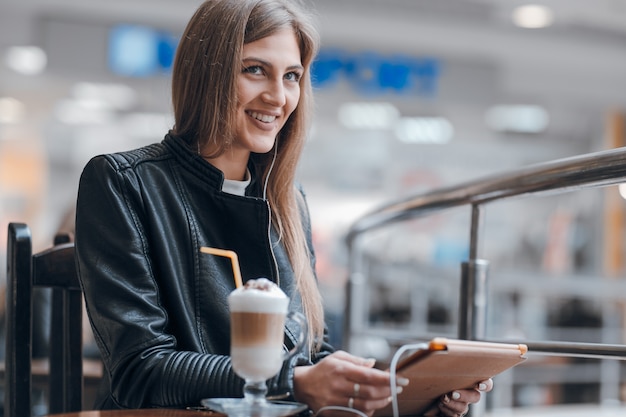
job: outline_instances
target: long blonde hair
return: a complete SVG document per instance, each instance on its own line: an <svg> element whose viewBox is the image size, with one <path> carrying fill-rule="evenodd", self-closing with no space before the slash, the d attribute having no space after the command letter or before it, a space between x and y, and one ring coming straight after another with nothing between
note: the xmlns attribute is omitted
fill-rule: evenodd
<svg viewBox="0 0 626 417"><path fill-rule="evenodd" d="M233 142L237 104L237 74L243 69L241 60L243 45L271 35L284 28L291 28L298 38L302 64L305 70L300 80L300 97L298 105L276 138L276 159L271 169L274 150L266 154L251 154L251 161L267 183L267 197L272 211L273 221L290 259L309 326L309 339L313 348L319 349L324 334L324 318L322 302L314 273L298 200L304 197L294 188L297 165L304 146L313 110L313 100L310 73L310 66L319 48L319 37L307 14L292 1L278 0L209 0L202 4L188 23L177 50L172 76L172 94L175 122L173 133L204 149L214 150L208 157L214 157L226 151Z"/></svg>

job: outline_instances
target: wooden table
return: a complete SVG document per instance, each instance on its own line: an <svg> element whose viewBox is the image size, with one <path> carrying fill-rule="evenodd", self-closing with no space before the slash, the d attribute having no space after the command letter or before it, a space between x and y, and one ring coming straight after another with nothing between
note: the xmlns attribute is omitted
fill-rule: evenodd
<svg viewBox="0 0 626 417"><path fill-rule="evenodd" d="M51 414L47 417L224 417L224 415L219 413L207 410L175 409L162 409L157 408L153 409L116 410L86 411L67 413L55 414Z"/></svg>

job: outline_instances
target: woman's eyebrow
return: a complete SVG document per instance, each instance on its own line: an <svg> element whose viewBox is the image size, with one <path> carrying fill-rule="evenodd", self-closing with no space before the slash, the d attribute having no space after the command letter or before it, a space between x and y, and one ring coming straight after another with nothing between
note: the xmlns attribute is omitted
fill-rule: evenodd
<svg viewBox="0 0 626 417"><path fill-rule="evenodd" d="M248 64L251 62L259 63L260 64L267 67L272 68L274 67L271 62L264 60L260 58L252 57L247 57L242 59L243 62ZM300 64L295 64L290 66L289 65L286 69L290 71L295 70L304 70L304 67Z"/></svg>

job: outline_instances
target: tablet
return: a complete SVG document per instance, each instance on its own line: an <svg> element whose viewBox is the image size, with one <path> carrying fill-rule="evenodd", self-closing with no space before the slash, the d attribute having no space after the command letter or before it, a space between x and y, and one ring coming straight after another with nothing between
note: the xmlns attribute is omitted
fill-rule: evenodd
<svg viewBox="0 0 626 417"><path fill-rule="evenodd" d="M402 394L397 395L399 416L413 416L422 414L443 395L457 389L473 388L479 382L490 378L524 361L528 350L527 345L450 339L444 338L435 338L425 344L425 348L416 351L399 361L396 370L397 374L410 380L409 385L403 388ZM393 416L392 403L376 412L374 416Z"/></svg>

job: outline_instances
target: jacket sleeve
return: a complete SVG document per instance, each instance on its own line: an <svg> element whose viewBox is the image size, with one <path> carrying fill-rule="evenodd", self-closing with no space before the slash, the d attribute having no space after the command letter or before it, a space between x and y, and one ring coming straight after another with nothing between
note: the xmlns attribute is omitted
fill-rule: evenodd
<svg viewBox="0 0 626 417"><path fill-rule="evenodd" d="M111 385L109 399L119 408L197 406L201 398L241 396L243 381L232 372L229 356L178 350L176 337L168 333L168 315L160 300L160 292L151 261L148 233L140 184L131 170L124 167L122 162L109 157L96 157L87 164L81 177L77 204L76 233L77 264L89 316Z"/></svg>

